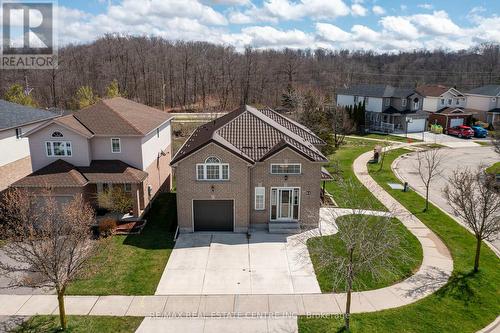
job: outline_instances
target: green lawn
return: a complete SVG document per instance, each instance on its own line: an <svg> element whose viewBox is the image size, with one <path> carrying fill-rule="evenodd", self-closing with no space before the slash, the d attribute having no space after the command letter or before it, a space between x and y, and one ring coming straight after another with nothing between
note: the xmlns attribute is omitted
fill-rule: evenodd
<svg viewBox="0 0 500 333"><path fill-rule="evenodd" d="M454 262L454 269L453 274L449 282L437 292L413 304L399 308L372 313L352 315L352 332L427 332L431 333L438 332L475 332L491 323L500 312L500 259L484 244L481 251L480 271L476 275L472 272L474 257L475 240L473 235L436 207L431 204L428 212L422 212L425 203L423 198L413 191L405 192L390 189L386 182L399 182L390 169L391 162L406 150L397 150L388 153L386 167L380 172L375 172L373 166L370 173L378 183L439 236L446 243L452 254ZM300 332L336 332L341 331L343 323L340 318L300 318L299 323Z"/></svg>
<svg viewBox="0 0 500 333"><path fill-rule="evenodd" d="M365 138L383 140L393 141L400 142L404 142L404 143L408 142L408 138L400 136L388 134L387 134L367 133L369 134L359 135L353 135L360 138ZM411 139L412 142L420 142L423 140L415 139Z"/></svg>
<svg viewBox="0 0 500 333"><path fill-rule="evenodd" d="M94 260L102 263L97 271L88 276L72 283L67 290L67 294L80 295L150 295L154 293L174 244L173 240L176 224L176 209L175 194L167 193L160 195L154 202L152 208L146 218L148 222L140 235L114 236L107 240L110 244Z"/></svg>
<svg viewBox="0 0 500 333"><path fill-rule="evenodd" d="M392 257L401 258L406 258L402 261L396 262L394 268L394 273L384 272L384 279L375 280L371 274L363 274L358 276L358 280L353 285L353 290L358 291L369 290L381 288L394 284L400 281L416 272L420 266L422 261L422 249L418 239L405 228L399 221L395 220L397 226L396 231L399 235L401 240L401 246L398 250L394 252ZM334 285L334 266L321 264L320 254L327 250L341 254L347 258L347 254L344 246L338 235L332 235L330 236L316 237L308 240L307 244L317 278L322 292L345 292L345 284L343 279L339 284ZM382 217L371 216L368 220L362 220L361 223L370 223ZM348 217L342 216L337 219L345 219Z"/></svg>
<svg viewBox="0 0 500 333"><path fill-rule="evenodd" d="M373 141L358 139L352 139L348 138L342 146L338 149L332 155L328 156L330 162L325 167L336 177L343 179L359 186L355 186L357 191L356 195L352 196L357 199L350 198L346 198L343 187L339 185L338 181L326 182L326 189L334 198L337 203L340 207L359 208L379 210L387 210L359 181L353 173L352 164L355 158L368 151L373 151L374 146L381 144ZM352 203L358 199L358 204L353 207ZM370 207L361 207L367 203Z"/></svg>
<svg viewBox="0 0 500 333"><path fill-rule="evenodd" d="M500 174L500 162L497 162L495 163L486 169L486 173L487 172L491 174Z"/></svg>
<svg viewBox="0 0 500 333"><path fill-rule="evenodd" d="M119 317L97 316L68 316L68 329L64 332L79 333L134 333L143 319L142 317ZM34 316L13 330L11 331L17 333L60 332L59 317L57 316Z"/></svg>

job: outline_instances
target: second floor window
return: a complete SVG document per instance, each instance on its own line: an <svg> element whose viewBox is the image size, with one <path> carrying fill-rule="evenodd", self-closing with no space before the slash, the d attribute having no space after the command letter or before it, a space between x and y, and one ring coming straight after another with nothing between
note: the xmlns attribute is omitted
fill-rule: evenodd
<svg viewBox="0 0 500 333"><path fill-rule="evenodd" d="M221 163L220 159L216 157L210 157L205 160L205 163L197 164L196 169L197 180L229 180L229 164L225 163Z"/></svg>
<svg viewBox="0 0 500 333"><path fill-rule="evenodd" d="M390 104L390 100L391 99L387 98L385 100L385 106L389 106Z"/></svg>
<svg viewBox="0 0 500 333"><path fill-rule="evenodd" d="M120 153L121 151L121 145L120 138L112 138L111 141L111 147L112 153Z"/></svg>
<svg viewBox="0 0 500 333"><path fill-rule="evenodd" d="M407 99L402 99L402 107L406 107L407 103Z"/></svg>
<svg viewBox="0 0 500 333"><path fill-rule="evenodd" d="M301 172L301 164L297 163L295 164L271 164L271 174L300 174Z"/></svg>
<svg viewBox="0 0 500 333"><path fill-rule="evenodd" d="M46 144L46 153L48 157L57 157L72 156L72 149L71 142L67 141L47 141Z"/></svg>
<svg viewBox="0 0 500 333"><path fill-rule="evenodd" d="M15 131L16 135L16 139L21 139L22 137L22 128L16 128Z"/></svg>

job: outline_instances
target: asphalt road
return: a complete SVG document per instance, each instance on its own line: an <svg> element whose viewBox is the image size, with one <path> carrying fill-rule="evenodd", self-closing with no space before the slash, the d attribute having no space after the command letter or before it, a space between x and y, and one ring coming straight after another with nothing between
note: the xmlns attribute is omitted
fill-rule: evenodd
<svg viewBox="0 0 500 333"><path fill-rule="evenodd" d="M442 209L453 215L453 211L447 201L444 197L442 191L448 182L448 178L456 168L476 168L481 164L489 166L500 160L500 156L494 152L491 147L480 146L482 147L467 147L461 148L445 149L445 157L443 163L443 173L431 184L429 196L431 201L438 205ZM400 159L398 163L394 166L399 175L414 189L420 193L425 194L425 188L419 176L416 165L417 165L416 152L407 157ZM496 240L492 242L495 247L500 250L500 235L498 235Z"/></svg>

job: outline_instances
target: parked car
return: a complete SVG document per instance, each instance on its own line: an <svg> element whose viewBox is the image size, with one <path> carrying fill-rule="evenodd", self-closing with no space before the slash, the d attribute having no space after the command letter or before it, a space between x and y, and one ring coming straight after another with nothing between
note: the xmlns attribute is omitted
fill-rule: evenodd
<svg viewBox="0 0 500 333"><path fill-rule="evenodd" d="M461 126L457 126L449 128L448 127L447 134L457 136L460 138L471 138L474 136L474 132L469 126L459 125Z"/></svg>
<svg viewBox="0 0 500 333"><path fill-rule="evenodd" d="M474 137L481 138L486 138L488 134L488 131L482 127L480 126L473 126L471 127L474 133Z"/></svg>

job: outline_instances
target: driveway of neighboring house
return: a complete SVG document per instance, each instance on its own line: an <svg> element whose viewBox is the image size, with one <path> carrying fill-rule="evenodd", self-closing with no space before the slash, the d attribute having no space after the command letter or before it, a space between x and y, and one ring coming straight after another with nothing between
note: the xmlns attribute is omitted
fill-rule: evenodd
<svg viewBox="0 0 500 333"><path fill-rule="evenodd" d="M451 148L470 147L480 147L480 145L474 141L489 141L489 138L482 138L464 139L449 135L445 134L436 134L429 132L421 132L419 133L408 133L407 137L412 139L421 140L427 143L434 143L443 145ZM407 134L394 134L403 137Z"/></svg>
<svg viewBox="0 0 500 333"><path fill-rule="evenodd" d="M183 294L282 294L305 293L320 293L320 289L318 284L305 242L290 236L278 234L272 234L262 231L252 233L249 239L246 234L230 233L193 233L180 235L172 252L155 294L160 295Z"/></svg>
<svg viewBox="0 0 500 333"><path fill-rule="evenodd" d="M473 169L477 168L482 163L488 166L500 160L499 155L495 153L491 147L482 146L480 147L471 147L448 149L445 150L445 157L443 161L443 173L431 184L429 196L431 201L453 216L453 210L444 197L442 190L448 183L448 179L456 168L462 169L466 167ZM425 195L425 188L416 169L416 152L396 161L396 164L392 166L398 174L406 181L410 184L410 186L420 193ZM500 250L500 238L497 237L493 244L496 248Z"/></svg>

